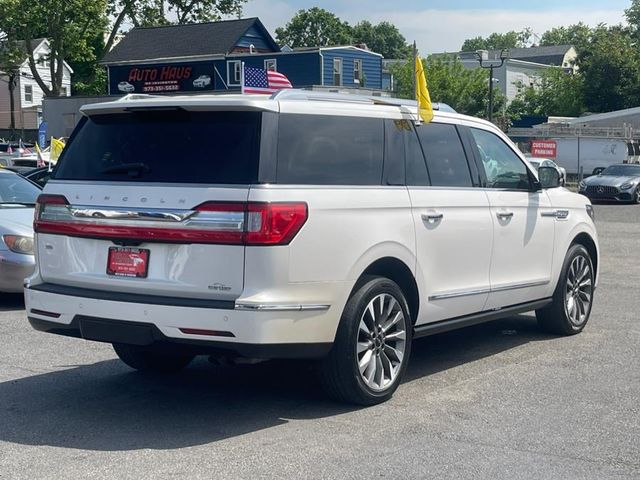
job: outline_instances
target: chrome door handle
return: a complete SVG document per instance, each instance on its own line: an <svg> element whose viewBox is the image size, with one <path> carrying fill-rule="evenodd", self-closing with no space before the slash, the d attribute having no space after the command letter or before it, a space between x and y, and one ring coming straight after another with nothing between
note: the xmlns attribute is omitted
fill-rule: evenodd
<svg viewBox="0 0 640 480"><path fill-rule="evenodd" d="M442 219L445 216L441 213L435 212L431 213L422 213L421 217L423 221L434 222Z"/></svg>
<svg viewBox="0 0 640 480"><path fill-rule="evenodd" d="M514 214L513 212L497 212L496 215L499 219L506 219L511 218L515 215Z"/></svg>

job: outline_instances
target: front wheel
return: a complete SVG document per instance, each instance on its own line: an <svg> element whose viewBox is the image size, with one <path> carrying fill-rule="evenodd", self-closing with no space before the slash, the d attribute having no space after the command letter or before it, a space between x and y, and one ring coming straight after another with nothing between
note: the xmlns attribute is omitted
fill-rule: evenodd
<svg viewBox="0 0 640 480"><path fill-rule="evenodd" d="M587 323L591 312L595 285L595 273L591 256L584 246L577 244L570 247L564 262L562 271L551 304L544 308L536 311L537 320L542 329L554 334L567 335L577 334L583 330Z"/></svg>
<svg viewBox="0 0 640 480"><path fill-rule="evenodd" d="M145 372L164 373L174 373L183 369L193 360L194 356L190 355L181 355L162 353L146 350L142 347L134 345L113 343L113 347L115 352L122 361L130 367L137 370Z"/></svg>
<svg viewBox="0 0 640 480"><path fill-rule="evenodd" d="M640 204L640 184L636 189L633 195L633 200L632 202L636 204Z"/></svg>
<svg viewBox="0 0 640 480"><path fill-rule="evenodd" d="M412 324L406 300L398 285L389 279L381 277L373 277L363 283L351 296L343 313L332 350L319 366L319 377L326 391L333 399L363 405L374 405L385 401L391 397L398 386L406 368L410 354L412 334Z"/></svg>

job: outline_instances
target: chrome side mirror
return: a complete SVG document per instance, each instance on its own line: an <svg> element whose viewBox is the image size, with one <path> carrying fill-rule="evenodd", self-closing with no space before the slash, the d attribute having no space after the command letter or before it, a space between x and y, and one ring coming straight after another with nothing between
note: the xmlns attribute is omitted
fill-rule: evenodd
<svg viewBox="0 0 640 480"><path fill-rule="evenodd" d="M541 185L543 189L556 188L560 186L560 175L557 169L553 167L547 166L542 166L538 168L538 177Z"/></svg>

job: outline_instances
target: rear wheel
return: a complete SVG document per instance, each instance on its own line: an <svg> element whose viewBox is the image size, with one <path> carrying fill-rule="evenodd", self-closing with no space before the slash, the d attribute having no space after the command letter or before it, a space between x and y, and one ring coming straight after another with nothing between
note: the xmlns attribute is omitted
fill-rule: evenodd
<svg viewBox="0 0 640 480"><path fill-rule="evenodd" d="M319 365L320 380L328 394L333 398L342 401L364 405L371 405L383 402L390 398L398 386L406 368L410 354L412 331L412 325L405 296L395 282L383 277L373 277L365 282L353 293L346 306L342 316L334 344L330 353Z"/></svg>
<svg viewBox="0 0 640 480"><path fill-rule="evenodd" d="M553 296L553 302L548 306L535 312L540 326L548 332L563 335L571 335L581 332L587 323L591 312L594 292L595 276L591 256L584 246L575 243L569 250L565 259L559 281Z"/></svg>
<svg viewBox="0 0 640 480"><path fill-rule="evenodd" d="M114 343L113 347L116 353L121 360L130 367L140 371L162 373L174 373L183 369L193 360L194 356L190 355L179 355L155 352L147 350L140 346Z"/></svg>

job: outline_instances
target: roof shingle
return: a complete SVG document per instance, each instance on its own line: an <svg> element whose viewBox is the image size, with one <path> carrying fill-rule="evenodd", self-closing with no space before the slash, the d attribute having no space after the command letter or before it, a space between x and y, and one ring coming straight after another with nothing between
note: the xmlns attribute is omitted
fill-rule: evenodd
<svg viewBox="0 0 640 480"><path fill-rule="evenodd" d="M103 58L100 63L104 64L172 58L225 54L231 51L241 37L249 28L258 23L261 29L265 29L257 18L240 19L196 24L175 25L156 27L134 28L109 52Z"/></svg>

